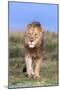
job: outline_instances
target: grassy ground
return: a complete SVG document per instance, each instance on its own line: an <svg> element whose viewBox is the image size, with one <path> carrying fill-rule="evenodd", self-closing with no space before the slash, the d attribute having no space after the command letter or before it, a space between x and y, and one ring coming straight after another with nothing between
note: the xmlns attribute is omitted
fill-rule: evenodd
<svg viewBox="0 0 60 90"><path fill-rule="evenodd" d="M41 69L41 78L39 80L35 80L30 78L30 79L24 74L26 73L22 73L22 69L24 65L22 66L23 65L19 66L17 65L19 64L15 64L14 68L13 66L10 66L10 69L13 71L10 72L9 79L9 88L21 87L25 87L38 86L45 86L49 85L47 86L52 85L57 85L58 83L58 82L57 78L58 80L57 75L57 62L56 61L52 61L48 60L50 61L43 61ZM18 60L19 63L21 61L17 58L14 60ZM19 68L17 67L21 67L21 69Z"/></svg>
<svg viewBox="0 0 60 90"><path fill-rule="evenodd" d="M35 80L31 78L28 78L24 72L23 74L23 69L25 65L24 58L24 54L23 41L22 39L23 35L20 33L13 32L15 33L10 33L9 40L9 88L14 88L25 87L40 86L47 86L58 85L58 60L57 45L57 35L54 33L47 32L45 36L45 44L44 42L45 50L45 54L44 59L41 66L41 70L40 72L41 78L39 80ZM19 35L21 34L21 36Z"/></svg>

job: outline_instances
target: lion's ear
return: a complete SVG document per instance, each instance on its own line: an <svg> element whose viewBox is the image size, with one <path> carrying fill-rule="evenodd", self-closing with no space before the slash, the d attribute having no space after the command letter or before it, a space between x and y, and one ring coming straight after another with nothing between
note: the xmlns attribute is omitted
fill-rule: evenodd
<svg viewBox="0 0 60 90"><path fill-rule="evenodd" d="M26 26L25 24L25 30L27 34L29 32L27 31L31 28L31 24L27 24Z"/></svg>
<svg viewBox="0 0 60 90"><path fill-rule="evenodd" d="M31 28L31 24L28 24L27 27L29 30Z"/></svg>
<svg viewBox="0 0 60 90"><path fill-rule="evenodd" d="M40 28L40 39L42 40L44 37L44 30L41 26Z"/></svg>
<svg viewBox="0 0 60 90"><path fill-rule="evenodd" d="M42 33L44 33L44 28L42 27L40 27Z"/></svg>
<svg viewBox="0 0 60 90"><path fill-rule="evenodd" d="M44 35L44 29L42 27L42 32Z"/></svg>
<svg viewBox="0 0 60 90"><path fill-rule="evenodd" d="M40 26L39 28L39 32L42 33L44 33L44 29Z"/></svg>

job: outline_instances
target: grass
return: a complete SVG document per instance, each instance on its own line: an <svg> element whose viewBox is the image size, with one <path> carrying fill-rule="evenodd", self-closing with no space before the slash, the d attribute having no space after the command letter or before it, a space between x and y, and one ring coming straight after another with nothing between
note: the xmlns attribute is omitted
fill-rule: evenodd
<svg viewBox="0 0 60 90"><path fill-rule="evenodd" d="M58 61L58 57L57 46L57 35L56 33L48 32L45 33L44 48L45 46L44 50L45 48L44 60L43 60L40 73L41 77L39 80L35 80L31 78L28 78L24 72L23 73L23 69L25 66L24 57L24 53L23 38L23 34L25 33L19 32L10 32L9 35L9 88L16 88L25 87L40 86L47 86L58 85L58 63L57 65Z"/></svg>
<svg viewBox="0 0 60 90"><path fill-rule="evenodd" d="M17 87L25 87L38 86L47 86L51 85L49 86L54 85L58 85L57 71L57 63L58 62L54 61L46 60L48 61L43 61L41 69L41 78L39 80L35 80L31 78L29 78L24 74L26 73L22 73L22 69L24 65L20 66L19 67L19 71L17 67L18 63L17 66L16 64L14 69L12 64L12 67L11 65L12 71L12 75L10 72L9 79L9 88L10 88L14 87L12 88ZM17 58L16 61L18 60ZM21 66L21 71L20 69ZM13 62L14 62L14 61L13 60Z"/></svg>

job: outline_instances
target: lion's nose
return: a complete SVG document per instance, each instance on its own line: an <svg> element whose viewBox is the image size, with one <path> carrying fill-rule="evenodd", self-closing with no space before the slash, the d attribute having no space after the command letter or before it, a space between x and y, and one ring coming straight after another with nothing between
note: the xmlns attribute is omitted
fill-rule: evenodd
<svg viewBox="0 0 60 90"><path fill-rule="evenodd" d="M30 39L30 42L33 42L33 39Z"/></svg>

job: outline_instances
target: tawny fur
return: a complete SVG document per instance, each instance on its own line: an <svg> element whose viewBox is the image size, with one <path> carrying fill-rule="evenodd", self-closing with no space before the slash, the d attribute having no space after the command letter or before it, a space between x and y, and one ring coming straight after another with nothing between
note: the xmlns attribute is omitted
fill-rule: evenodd
<svg viewBox="0 0 60 90"><path fill-rule="evenodd" d="M27 25L27 29L24 36L24 40L25 52L25 56L26 70L27 75L28 73L28 77L34 76L32 77L36 78L40 78L40 71L41 65L43 58L43 53L44 49L43 46L44 42L43 44L44 38L44 32L42 28L40 23L38 22L32 22L32 23ZM34 67L35 66L33 69L33 63L34 65L35 63Z"/></svg>

